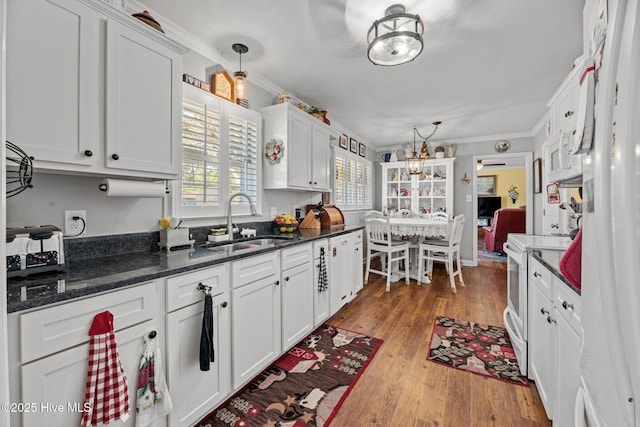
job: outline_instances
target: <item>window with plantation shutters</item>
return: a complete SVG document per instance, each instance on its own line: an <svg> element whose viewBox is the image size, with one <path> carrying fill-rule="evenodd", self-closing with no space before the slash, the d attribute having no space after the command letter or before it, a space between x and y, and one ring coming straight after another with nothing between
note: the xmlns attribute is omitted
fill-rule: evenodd
<svg viewBox="0 0 640 427"><path fill-rule="evenodd" d="M200 207L220 205L220 182L219 178L220 166L220 112L210 106L184 99L182 118L183 125L182 138L182 183L181 200L182 206L193 206Z"/></svg>
<svg viewBox="0 0 640 427"><path fill-rule="evenodd" d="M239 118L234 116L229 116L229 195L239 192L245 193L251 197L254 203L257 203L258 194L257 171L257 145L258 147L257 123ZM244 204L248 204L247 200L243 198L237 198L231 203Z"/></svg>
<svg viewBox="0 0 640 427"><path fill-rule="evenodd" d="M373 200L372 196L373 186L373 176L372 163L364 158L349 153L338 150L334 152L333 190L334 203L343 210L354 209L371 209Z"/></svg>
<svg viewBox="0 0 640 427"><path fill-rule="evenodd" d="M261 172L258 154L261 149L261 131L262 121L259 113L220 99L206 92L186 84L183 89L182 130L182 178L174 187L174 194L179 194L180 198L174 198L173 214L184 218L219 217L226 215L227 202L230 196L239 192L246 193L253 201L259 212L261 186L258 178ZM243 198L237 198L232 202L237 205L233 210L234 216L250 214L249 202Z"/></svg>

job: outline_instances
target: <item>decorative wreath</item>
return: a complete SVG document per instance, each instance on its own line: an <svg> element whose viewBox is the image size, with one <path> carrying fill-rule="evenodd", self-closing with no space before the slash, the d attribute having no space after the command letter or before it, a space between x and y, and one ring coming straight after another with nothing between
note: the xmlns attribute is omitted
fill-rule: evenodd
<svg viewBox="0 0 640 427"><path fill-rule="evenodd" d="M284 151L284 144L282 140L271 139L267 142L265 146L265 157L268 161L270 165L273 165L279 163Z"/></svg>

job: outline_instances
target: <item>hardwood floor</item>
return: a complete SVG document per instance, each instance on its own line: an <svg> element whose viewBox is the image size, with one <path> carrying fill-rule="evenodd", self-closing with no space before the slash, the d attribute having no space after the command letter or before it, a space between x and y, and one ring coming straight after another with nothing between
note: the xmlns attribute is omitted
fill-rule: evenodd
<svg viewBox="0 0 640 427"><path fill-rule="evenodd" d="M448 277L442 263L435 266L433 284L418 286L414 280L408 285L401 281L391 285L391 292L385 293L385 278L374 274L370 275L369 282L353 301L333 316L327 323L383 339L384 343L349 395L332 422L332 426L428 426L432 427L533 426L550 426L534 384L524 387L443 366L426 360L434 317L439 315L503 326L502 313L506 303L506 263L480 259L478 267L463 267L463 276L467 287L458 286L458 293L454 295L450 290Z"/></svg>

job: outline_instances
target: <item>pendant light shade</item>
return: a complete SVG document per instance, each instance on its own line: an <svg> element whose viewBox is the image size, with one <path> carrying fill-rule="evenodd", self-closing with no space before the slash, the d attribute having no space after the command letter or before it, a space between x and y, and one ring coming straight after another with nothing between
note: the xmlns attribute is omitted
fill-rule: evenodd
<svg viewBox="0 0 640 427"><path fill-rule="evenodd" d="M399 65L413 60L423 51L423 38L424 26L419 16L406 13L404 5L396 4L386 9L384 18L375 21L369 30L367 38L369 60L376 65L389 66Z"/></svg>
<svg viewBox="0 0 640 427"><path fill-rule="evenodd" d="M231 46L235 52L239 54L239 71L234 72L236 99L236 103L243 106L243 107L248 108L249 104L247 97L247 84L246 80L247 74L246 72L242 71L242 62L241 58L243 54L248 52L248 47L245 45L240 43L236 43Z"/></svg>

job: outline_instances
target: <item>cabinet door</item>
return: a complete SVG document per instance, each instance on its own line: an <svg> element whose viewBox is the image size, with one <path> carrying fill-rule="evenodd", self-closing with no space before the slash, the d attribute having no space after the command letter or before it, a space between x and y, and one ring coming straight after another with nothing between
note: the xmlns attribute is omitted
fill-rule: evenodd
<svg viewBox="0 0 640 427"><path fill-rule="evenodd" d="M319 191L330 190L330 133L324 128L317 126L313 126L313 134L310 164L311 162L312 178L312 188Z"/></svg>
<svg viewBox="0 0 640 427"><path fill-rule="evenodd" d="M106 166L110 168L162 173L168 176L175 176L180 173L181 161L180 135L181 131L181 56L174 51L113 20L108 20L107 25L106 115Z"/></svg>
<svg viewBox="0 0 640 427"><path fill-rule="evenodd" d="M289 150L288 158L289 176L289 186L298 188L307 189L311 187L311 169L310 165L311 151L311 124L308 119L289 113L289 124L288 145L285 149Z"/></svg>
<svg viewBox="0 0 640 427"><path fill-rule="evenodd" d="M353 278L353 257L351 253L353 246L349 244L350 240L349 235L343 235L330 239L330 275L329 286L331 302L331 314L335 313L351 299L351 290L353 286L351 282Z"/></svg>
<svg viewBox="0 0 640 427"><path fill-rule="evenodd" d="M353 245L353 288L352 299L356 296L357 292L363 288L363 273L362 269L363 261L363 251L362 232L358 231L351 234Z"/></svg>
<svg viewBox="0 0 640 427"><path fill-rule="evenodd" d="M554 410L553 421L554 426L575 426L574 413L575 401L578 389L580 386L580 338L562 316L556 316L558 338L557 342L558 356L556 400L556 406Z"/></svg>
<svg viewBox="0 0 640 427"><path fill-rule="evenodd" d="M82 416L80 411L84 402L89 349L89 344L84 344L22 366L22 402L35 402L38 406L37 411L23 414L23 427L33 426L62 427L78 425ZM126 375L129 389L130 417L125 423L118 423L118 425L131 426L135 425L136 388L140 361L144 348L144 336L156 327L153 320L115 333L118 355ZM56 407L62 406L62 411L45 410L39 405L50 403ZM163 419L158 425L164 425Z"/></svg>
<svg viewBox="0 0 640 427"><path fill-rule="evenodd" d="M192 425L227 397L230 391L231 348L230 341L230 307L228 306L229 294L225 293L213 297L213 330L215 362L211 363L209 371L201 371L199 361L200 340L204 307L204 302L197 303L176 311L167 315L167 381L173 398L173 409L169 415L169 426Z"/></svg>
<svg viewBox="0 0 640 427"><path fill-rule="evenodd" d="M551 303L544 295L537 286L531 286L529 290L530 297L529 306L529 333L528 337L529 355L529 375L534 380L547 415L551 420L553 405L553 366L552 362L555 358L555 351L553 343L554 328L550 322Z"/></svg>
<svg viewBox="0 0 640 427"><path fill-rule="evenodd" d="M35 157L34 167L51 167L41 162L55 162L61 164L87 166L93 164L100 143L97 127L100 110L97 103L100 77L98 70L98 16L93 10L74 0L7 1L6 70L6 138L21 148L28 154Z"/></svg>
<svg viewBox="0 0 640 427"><path fill-rule="evenodd" d="M313 293L314 289L312 279L313 277L311 261L302 265L286 270L282 272L282 350L286 350L294 345L312 331L314 323L313 298Z"/></svg>
<svg viewBox="0 0 640 427"><path fill-rule="evenodd" d="M280 354L281 342L281 325L280 280L269 277L232 290L232 320L233 388L238 388L259 373L263 368Z"/></svg>

